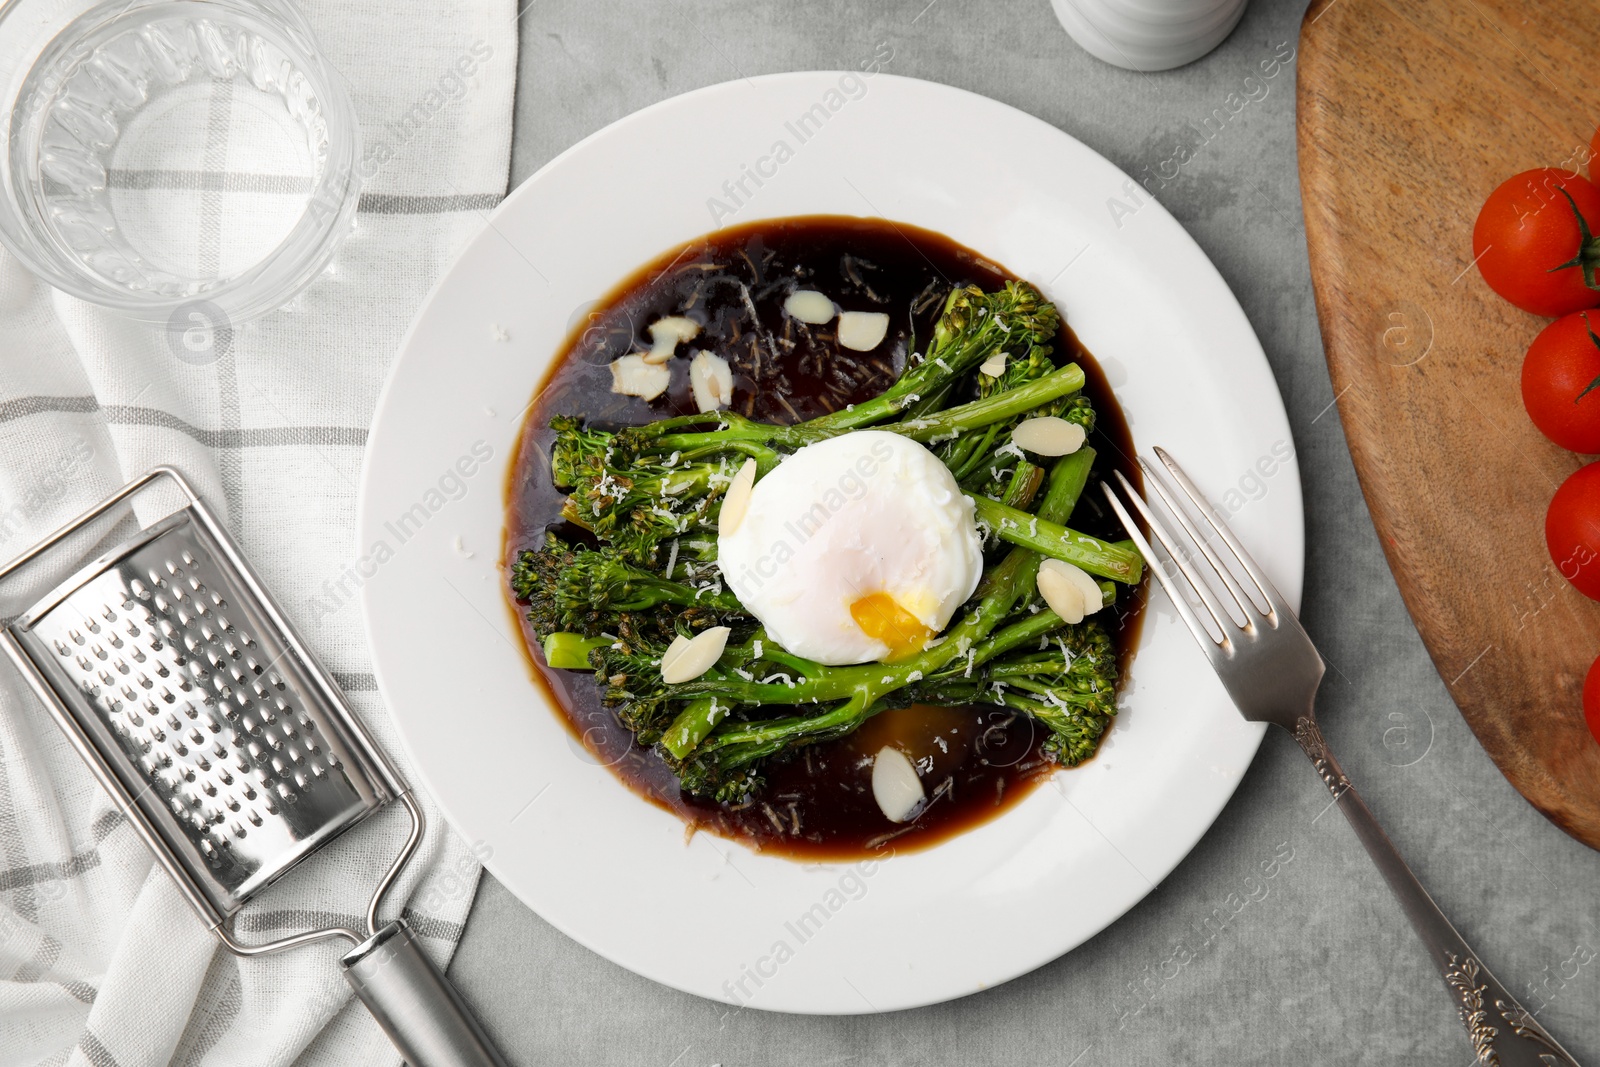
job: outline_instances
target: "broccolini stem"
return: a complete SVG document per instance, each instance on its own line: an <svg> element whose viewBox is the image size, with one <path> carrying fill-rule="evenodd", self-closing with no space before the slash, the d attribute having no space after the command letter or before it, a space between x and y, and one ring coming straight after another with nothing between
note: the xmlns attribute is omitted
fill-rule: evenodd
<svg viewBox="0 0 1600 1067"><path fill-rule="evenodd" d="M1142 574L1142 558L1131 541L1106 542L975 494L970 497L974 502L977 521L993 530L1000 539L1050 557L1074 564L1091 574L1128 584L1137 584Z"/></svg>
<svg viewBox="0 0 1600 1067"><path fill-rule="evenodd" d="M700 698L690 702L666 730L660 743L677 759L681 760L687 757L733 709L732 703L714 696Z"/></svg>
<svg viewBox="0 0 1600 1067"><path fill-rule="evenodd" d="M1043 377L1004 391L918 419L905 421L882 428L903 434L913 440L923 443L983 427L1021 415L1037 407L1081 390L1085 381L1084 371L1076 364L1070 364Z"/></svg>
<svg viewBox="0 0 1600 1067"><path fill-rule="evenodd" d="M554 669L586 669L592 667L588 656L592 650L608 646L614 643L615 638L608 636L589 638L573 632L556 632L548 635L543 642L543 651L548 666Z"/></svg>
<svg viewBox="0 0 1600 1067"><path fill-rule="evenodd" d="M1084 446L1077 451L1057 460L1050 470L1045 495L1037 511L1038 517L1046 521L1063 525L1069 520L1077 502L1086 486L1097 453L1092 447Z"/></svg>

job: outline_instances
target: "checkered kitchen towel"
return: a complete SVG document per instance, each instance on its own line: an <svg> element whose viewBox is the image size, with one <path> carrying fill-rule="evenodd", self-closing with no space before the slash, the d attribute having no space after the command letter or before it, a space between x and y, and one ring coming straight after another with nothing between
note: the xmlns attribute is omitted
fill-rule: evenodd
<svg viewBox="0 0 1600 1067"><path fill-rule="evenodd" d="M159 463L176 464L218 510L386 751L403 764L403 752L374 687L356 604L329 607L318 591L343 574L354 554L356 494L366 435L379 390L404 331L433 282L506 191L517 45L515 0L303 0L328 57L348 82L371 152L383 156L361 199L357 228L333 265L292 307L235 330L230 354L202 366L177 358L165 332L130 323L49 290L0 250L0 558L7 558L137 473ZM163 1065L395 1064L400 1059L344 986L334 942L261 959L240 959L219 948L7 663L0 670L0 1066L52 1064L134 1067ZM369 892L403 838L404 813L392 810L348 835L245 910L238 933L255 942L326 923L358 926ZM469 843L455 838L430 806L430 830L419 856L390 897L387 915L403 907L430 952L443 963L460 937L479 872ZM111 178L148 196L220 184L214 175L150 172Z"/></svg>

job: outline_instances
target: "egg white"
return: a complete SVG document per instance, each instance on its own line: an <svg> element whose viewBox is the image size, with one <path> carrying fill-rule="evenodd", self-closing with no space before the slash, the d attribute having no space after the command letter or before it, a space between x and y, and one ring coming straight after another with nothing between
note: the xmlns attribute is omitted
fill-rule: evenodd
<svg viewBox="0 0 1600 1067"><path fill-rule="evenodd" d="M884 659L890 647L865 633L851 614L851 605L873 593L886 593L932 632L940 632L975 589L982 571L982 553L972 505L945 466L925 447L895 433L865 429L803 447L755 484L747 510L735 529L718 538L718 563L727 585L780 646L794 654L834 666Z"/></svg>

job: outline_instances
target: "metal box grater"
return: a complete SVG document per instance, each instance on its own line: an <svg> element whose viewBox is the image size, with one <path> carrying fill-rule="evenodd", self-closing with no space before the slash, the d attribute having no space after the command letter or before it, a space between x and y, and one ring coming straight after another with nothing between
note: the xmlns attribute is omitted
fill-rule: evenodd
<svg viewBox="0 0 1600 1067"><path fill-rule="evenodd" d="M271 598L224 529L176 470L156 467L0 569L0 582L158 480L172 480L190 503L81 569L0 632L4 649L188 899L229 949L247 957L343 937L357 946L342 959L346 978L413 1067L503 1067L503 1061L442 975L421 951L403 919L380 925L376 916L384 895L420 843L424 819L414 797ZM413 819L410 835L369 900L365 933L339 927L304 932L261 945L243 945L233 937L230 919L254 897L329 841L394 800L403 803Z"/></svg>
<svg viewBox="0 0 1600 1067"><path fill-rule="evenodd" d="M187 508L143 531L135 540L90 565L13 624L19 643L118 780L218 915L226 917L324 843L395 798L402 791L388 765L368 759L338 718L326 711L337 699L324 691L255 603L223 593L248 587Z"/></svg>

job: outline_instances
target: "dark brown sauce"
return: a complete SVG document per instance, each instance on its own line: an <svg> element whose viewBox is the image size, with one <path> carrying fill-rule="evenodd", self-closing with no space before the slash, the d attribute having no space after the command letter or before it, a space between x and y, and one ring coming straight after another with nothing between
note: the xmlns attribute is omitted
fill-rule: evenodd
<svg viewBox="0 0 1600 1067"><path fill-rule="evenodd" d="M584 535L558 521L563 495L550 484L548 420L556 414L577 414L602 425L636 424L694 411L683 348L672 362L673 385L652 404L611 393L610 361L651 344L646 327L661 316L688 313L705 324L694 344L728 358L734 369L734 410L762 421L791 423L872 398L894 381L909 353L924 343L951 286L970 284L993 290L1015 276L943 235L883 219L809 215L731 227L672 250L634 273L583 315L526 417L508 490L505 567L552 528L577 541ZM745 807L734 809L683 795L672 772L614 719L590 673L548 669L521 608L513 602L535 678L547 687L582 757L609 767L630 789L699 828L772 852L807 860L843 860L925 848L986 821L1020 799L1056 768L1039 750L1046 734L1025 717L997 707L901 709L877 715L849 737L811 747L765 768L766 787ZM840 353L829 327L800 327L780 311L789 278L821 291L847 310L882 310L892 317L888 337L872 354ZM1081 364L1098 414L1096 475L1118 470L1141 485L1128 427L1101 370L1064 323L1054 355ZM891 741L923 766L932 801L912 824L900 828L883 818L870 787L871 756ZM1143 597L1131 592L1103 616L1116 644L1123 679L1137 641ZM1073 528L1114 540L1125 536L1096 494L1088 493L1072 517ZM746 292L756 308L761 332L751 331Z"/></svg>

